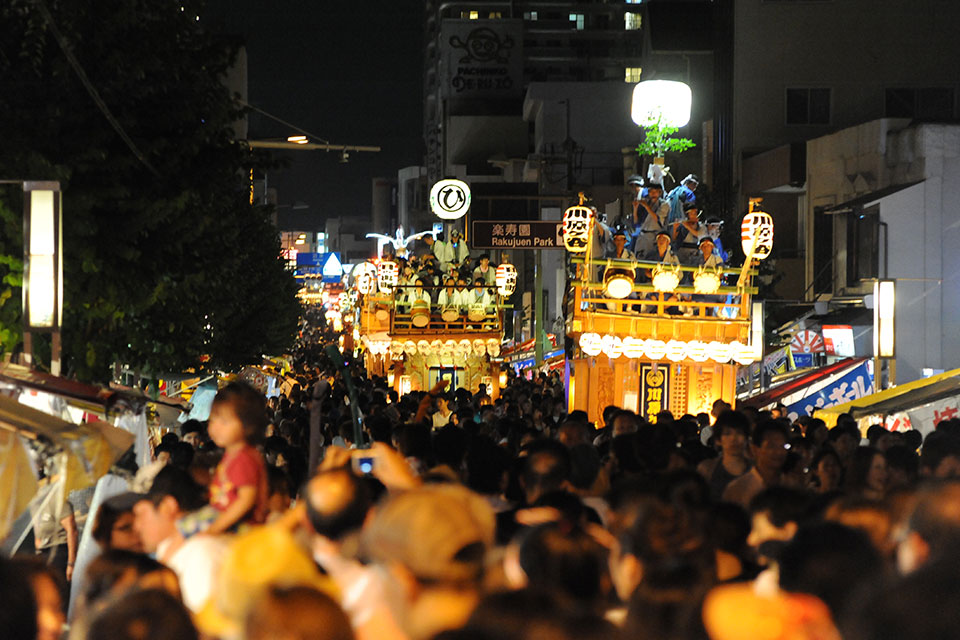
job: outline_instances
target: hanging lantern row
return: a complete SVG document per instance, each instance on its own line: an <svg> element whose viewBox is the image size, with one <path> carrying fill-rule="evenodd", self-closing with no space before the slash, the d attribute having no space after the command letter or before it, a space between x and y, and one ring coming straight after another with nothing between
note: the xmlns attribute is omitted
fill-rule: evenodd
<svg viewBox="0 0 960 640"><path fill-rule="evenodd" d="M671 340L666 342L655 339L645 340L633 337L622 338L610 335L601 336L596 333L583 333L579 339L579 345L584 354L592 357L603 353L611 359L616 359L622 355L632 359L643 358L656 361L666 359L677 363L687 359L697 362L712 360L719 363L726 363L732 360L743 365L750 364L758 360L759 355L754 347L735 341L731 343Z"/></svg>
<svg viewBox="0 0 960 640"><path fill-rule="evenodd" d="M509 297L515 292L517 283L518 274L515 266L508 263L503 263L496 268L495 279L499 294L504 297Z"/></svg>
<svg viewBox="0 0 960 640"><path fill-rule="evenodd" d="M501 351L500 341L495 338L485 339L463 339L459 341L451 340L444 341L438 340L429 341L421 340L416 342L409 340L405 342L395 341L387 344L383 353L389 352L395 359L399 359L404 354L411 356L419 355L424 356L454 356L460 358L472 355L479 357L487 356L498 357Z"/></svg>
<svg viewBox="0 0 960 640"><path fill-rule="evenodd" d="M591 234L595 218L594 209L581 205L577 205L567 208L563 216L563 238L566 249L572 253L582 253L586 251L591 240Z"/></svg>

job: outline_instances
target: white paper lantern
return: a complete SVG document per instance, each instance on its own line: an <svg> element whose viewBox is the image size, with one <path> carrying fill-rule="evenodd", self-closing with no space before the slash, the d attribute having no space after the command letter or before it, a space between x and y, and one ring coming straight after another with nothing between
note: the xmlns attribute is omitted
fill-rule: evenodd
<svg viewBox="0 0 960 640"><path fill-rule="evenodd" d="M442 350L443 346L443 342L438 339L434 339L430 344L430 353L433 355L438 355Z"/></svg>
<svg viewBox="0 0 960 640"><path fill-rule="evenodd" d="M604 272L604 291L609 297L617 299L623 299L628 297L633 291L634 279L634 273L633 269L627 269L617 266L607 266Z"/></svg>
<svg viewBox="0 0 960 640"><path fill-rule="evenodd" d="M644 127L653 126L659 122L661 126L681 128L689 122L692 102L692 93L689 86L681 82L665 80L652 80L638 83L634 88L633 92L631 110L631 118L638 125Z"/></svg>
<svg viewBox="0 0 960 640"><path fill-rule="evenodd" d="M486 354L486 344L484 340L480 339L475 339L472 344L473 350L474 355L478 356L482 356Z"/></svg>
<svg viewBox="0 0 960 640"><path fill-rule="evenodd" d="M470 207L471 199L470 187L462 181L454 179L445 179L434 183L430 193L430 206L435 215L444 220L456 220L464 216Z"/></svg>
<svg viewBox="0 0 960 640"><path fill-rule="evenodd" d="M380 290L384 293L388 294L392 293L398 282L399 276L399 267L397 263L393 261L381 261L377 266L377 283Z"/></svg>
<svg viewBox="0 0 960 640"><path fill-rule="evenodd" d="M709 358L721 364L729 362L732 356L731 345L722 343L715 341L713 341L707 344L707 351Z"/></svg>
<svg viewBox="0 0 960 640"><path fill-rule="evenodd" d="M616 336L606 335L601 338L601 351L611 359L615 359L621 356L623 348L621 339Z"/></svg>
<svg viewBox="0 0 960 640"><path fill-rule="evenodd" d="M694 362L704 362L709 359L708 346L705 342L698 340L687 342L686 351L687 357Z"/></svg>
<svg viewBox="0 0 960 640"><path fill-rule="evenodd" d="M595 356L601 354L602 344L601 337L595 333L583 333L579 339L579 346L584 353L589 356Z"/></svg>
<svg viewBox="0 0 960 640"><path fill-rule="evenodd" d="M623 354L629 358L635 359L643 356L645 345L645 340L638 338L629 336L622 339L623 350Z"/></svg>
<svg viewBox="0 0 960 640"><path fill-rule="evenodd" d="M746 215L741 225L741 245L744 253L748 259L752 257L761 260L767 258L772 250L774 231L773 217L762 211L756 210ZM753 252L751 257L750 250L753 245ZM754 245L754 237L756 237L756 244Z"/></svg>
<svg viewBox="0 0 960 640"><path fill-rule="evenodd" d="M430 343L426 340L419 340L417 343L417 350L419 354L423 356L427 356L431 355L431 348Z"/></svg>
<svg viewBox="0 0 960 640"><path fill-rule="evenodd" d="M501 350L500 344L496 342L492 344L488 342L486 347L487 353L490 357L499 357Z"/></svg>
<svg viewBox="0 0 960 640"><path fill-rule="evenodd" d="M758 356L753 346L743 344L738 341L730 343L732 359L739 364L744 365L748 365L758 360Z"/></svg>
<svg viewBox="0 0 960 640"><path fill-rule="evenodd" d="M594 220L593 210L589 207L578 205L566 209L563 218L563 238L566 249L572 253L581 253L586 251L590 243L590 237Z"/></svg>
<svg viewBox="0 0 960 640"><path fill-rule="evenodd" d="M463 339L456 343L455 352L458 356L463 357L470 354L472 350L472 346L469 339Z"/></svg>
<svg viewBox="0 0 960 640"><path fill-rule="evenodd" d="M416 355L418 352L418 344L411 340L409 340L404 343L404 350L407 355L412 356Z"/></svg>
<svg viewBox="0 0 960 640"><path fill-rule="evenodd" d="M366 295L375 292L377 280L377 269L375 265L369 262L365 262L355 267L354 272L355 284L359 293Z"/></svg>
<svg viewBox="0 0 960 640"><path fill-rule="evenodd" d="M667 347L665 342L661 340L651 339L645 341L644 351L647 358L651 360L662 360L665 356L667 351Z"/></svg>
<svg viewBox="0 0 960 640"><path fill-rule="evenodd" d="M404 353L404 343L397 341L391 342L390 348L391 354L398 357Z"/></svg>
<svg viewBox="0 0 960 640"><path fill-rule="evenodd" d="M686 342L675 340L669 340L666 345L666 351L665 355L667 359L676 362L682 361L686 356L687 346Z"/></svg>
<svg viewBox="0 0 960 640"><path fill-rule="evenodd" d="M508 297L512 295L515 291L518 277L517 271L515 266L509 263L504 263L497 266L495 275L498 292L501 296Z"/></svg>

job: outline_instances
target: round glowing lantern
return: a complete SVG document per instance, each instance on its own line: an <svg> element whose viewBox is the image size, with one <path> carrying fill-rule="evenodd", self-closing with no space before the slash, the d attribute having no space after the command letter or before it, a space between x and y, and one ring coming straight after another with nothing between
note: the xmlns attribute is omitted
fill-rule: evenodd
<svg viewBox="0 0 960 640"><path fill-rule="evenodd" d="M707 351L709 358L720 364L729 362L733 354L732 353L731 345L718 342L719 341L713 341L707 344Z"/></svg>
<svg viewBox="0 0 960 640"><path fill-rule="evenodd" d="M578 205L570 207L564 212L562 229L564 244L567 250L573 253L581 253L586 251L590 243L590 237L594 220L594 211L589 207Z"/></svg>
<svg viewBox="0 0 960 640"><path fill-rule="evenodd" d="M473 354L477 356L482 356L486 354L486 344L484 340L480 339L475 339L472 344L473 348Z"/></svg>
<svg viewBox="0 0 960 640"><path fill-rule="evenodd" d="M377 266L377 284L379 288L383 293L390 294L397 285L399 278L399 266L395 261L381 261Z"/></svg>
<svg viewBox="0 0 960 640"><path fill-rule="evenodd" d="M409 340L404 343L404 350L407 355L412 356L416 355L418 352L418 344L411 340Z"/></svg>
<svg viewBox="0 0 960 640"><path fill-rule="evenodd" d="M708 346L705 342L698 340L687 342L686 349L686 354L689 359L695 362L704 362L709 359Z"/></svg>
<svg viewBox="0 0 960 640"><path fill-rule="evenodd" d="M696 293L707 295L714 294L719 290L721 283L721 277L719 269L700 267L694 277L694 288Z"/></svg>
<svg viewBox="0 0 960 640"><path fill-rule="evenodd" d="M605 335L601 340L601 351L611 359L615 359L620 357L623 349L622 345L622 341L618 336Z"/></svg>
<svg viewBox="0 0 960 640"><path fill-rule="evenodd" d="M460 355L462 357L470 354L472 350L472 345L470 339L461 339L457 344L455 348L455 353Z"/></svg>
<svg viewBox="0 0 960 640"><path fill-rule="evenodd" d="M686 357L687 345L685 342L677 340L669 340L666 345L666 358L674 362L682 361Z"/></svg>
<svg viewBox="0 0 960 640"><path fill-rule="evenodd" d="M596 356L601 353L602 345L601 337L595 333L583 333L579 339L579 346L584 353L589 356Z"/></svg>
<svg viewBox="0 0 960 640"><path fill-rule="evenodd" d="M652 283L654 287L658 292L667 293L674 291L679 284L681 278L680 269L666 266L661 263L656 266L653 271Z"/></svg>
<svg viewBox="0 0 960 640"><path fill-rule="evenodd" d="M391 343L390 348L391 354L395 357L393 358L398 358L403 355L404 351L404 343L397 341Z"/></svg>
<svg viewBox="0 0 960 640"><path fill-rule="evenodd" d="M377 279L377 267L373 264L369 262L365 262L354 268L354 274L355 282L358 292L365 295L373 293L376 289Z"/></svg>
<svg viewBox="0 0 960 640"><path fill-rule="evenodd" d="M604 291L610 298L623 299L629 296L633 292L634 276L634 270L616 266L607 266L604 272Z"/></svg>
<svg viewBox="0 0 960 640"><path fill-rule="evenodd" d="M635 359L643 356L645 345L645 340L638 338L629 336L622 339L623 350L623 354L629 358Z"/></svg>
<svg viewBox="0 0 960 640"><path fill-rule="evenodd" d="M689 122L692 102L692 93L690 87L683 82L664 80L651 80L641 82L634 86L631 109L631 118L638 126L647 127L656 125L679 128L685 126Z"/></svg>
<svg viewBox="0 0 960 640"><path fill-rule="evenodd" d="M469 186L462 181L454 179L444 179L435 183L431 189L429 198L431 209L439 218L446 220L456 220L463 217L469 209L471 201L471 194Z"/></svg>
<svg viewBox="0 0 960 640"><path fill-rule="evenodd" d="M518 274L515 266L508 263L504 263L497 266L495 275L498 292L501 296L508 297L512 295L516 289Z"/></svg>
<svg viewBox="0 0 960 640"><path fill-rule="evenodd" d="M437 338L430 343L430 355L436 355L440 354L443 348L443 342Z"/></svg>
<svg viewBox="0 0 960 640"><path fill-rule="evenodd" d="M752 257L761 260L767 258L772 250L774 231L773 218L768 214L759 210L753 210L745 216L741 225L741 246L748 259ZM751 255L751 246L753 250Z"/></svg>
<svg viewBox="0 0 960 640"><path fill-rule="evenodd" d="M424 356L428 356L431 354L431 350L430 343L426 340L419 340L417 343L417 350L420 355Z"/></svg>
<svg viewBox="0 0 960 640"><path fill-rule="evenodd" d="M486 345L487 353L492 357L499 357L501 350L501 345L500 341L495 338L491 338L486 341Z"/></svg>
<svg viewBox="0 0 960 640"><path fill-rule="evenodd" d="M748 365L758 360L758 356L753 346L743 344L737 341L733 341L730 345L732 353L732 359L737 363L743 365Z"/></svg>
<svg viewBox="0 0 960 640"><path fill-rule="evenodd" d="M667 352L667 346L665 342L661 340L651 339L646 341L644 350L646 357L652 360L662 360L665 356Z"/></svg>

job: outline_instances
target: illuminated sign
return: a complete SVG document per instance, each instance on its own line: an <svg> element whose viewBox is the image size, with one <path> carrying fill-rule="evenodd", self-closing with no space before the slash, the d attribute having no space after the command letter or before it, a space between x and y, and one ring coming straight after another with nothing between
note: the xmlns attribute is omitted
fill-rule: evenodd
<svg viewBox="0 0 960 640"><path fill-rule="evenodd" d="M640 412L643 417L651 421L655 419L656 414L668 407L669 393L669 387L668 380L669 368L665 366L659 366L651 364L641 364L640 369Z"/></svg>
<svg viewBox="0 0 960 640"><path fill-rule="evenodd" d="M855 354L855 348L852 325L822 325L822 331L826 354L840 357L853 357Z"/></svg>
<svg viewBox="0 0 960 640"><path fill-rule="evenodd" d="M471 200L471 194L469 186L462 181L454 179L443 179L434 184L430 193L430 206L435 215L444 220L456 220L463 217L469 209Z"/></svg>

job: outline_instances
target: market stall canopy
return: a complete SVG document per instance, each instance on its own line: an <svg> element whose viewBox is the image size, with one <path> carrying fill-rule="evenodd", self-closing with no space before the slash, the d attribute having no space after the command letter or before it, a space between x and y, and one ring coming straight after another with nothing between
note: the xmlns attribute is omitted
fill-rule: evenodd
<svg viewBox="0 0 960 640"><path fill-rule="evenodd" d="M43 435L67 453L66 486L67 492L92 485L97 479L108 471L113 464L134 442L134 434L101 421L97 421L76 425L24 405L10 397L0 395L0 428L33 439Z"/></svg>
<svg viewBox="0 0 960 640"><path fill-rule="evenodd" d="M854 401L870 393L873 389L872 376L868 370L866 358L848 358L833 364L793 378L758 395L740 402L741 405L765 409L780 403L785 406L791 419L808 415L823 408L849 401Z"/></svg>
<svg viewBox="0 0 960 640"><path fill-rule="evenodd" d="M855 420L871 416L886 416L901 412L910 412L922 406L960 396L960 369L955 369L934 376L899 385L893 388L869 395L847 403L819 410L815 413L830 426L835 425L838 415L849 412ZM913 426L923 432L927 432L935 428L935 424L914 424ZM950 417L960 417L952 413Z"/></svg>

